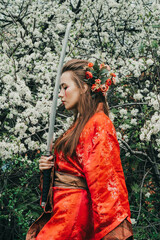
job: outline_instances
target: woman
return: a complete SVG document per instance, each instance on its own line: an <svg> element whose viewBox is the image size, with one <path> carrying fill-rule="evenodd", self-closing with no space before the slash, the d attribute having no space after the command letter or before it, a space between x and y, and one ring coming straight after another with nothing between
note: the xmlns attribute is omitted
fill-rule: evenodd
<svg viewBox="0 0 160 240"><path fill-rule="evenodd" d="M55 161L55 178L53 188L53 212L42 229L37 231L38 234L35 240L62 240L75 240L105 240L120 240L133 239L127 190L120 158L120 151L115 129L111 121L108 116L109 112L105 97L107 91L109 87L114 81L115 74L109 72L109 66L101 64L99 68L97 61L94 65L85 60L74 59L66 63L62 69L61 82L61 89L59 95L66 109L75 111L75 118L74 122L67 132L60 137L56 142L54 147ZM39 162L39 167L41 171L53 167L53 156L48 157L42 156Z"/></svg>

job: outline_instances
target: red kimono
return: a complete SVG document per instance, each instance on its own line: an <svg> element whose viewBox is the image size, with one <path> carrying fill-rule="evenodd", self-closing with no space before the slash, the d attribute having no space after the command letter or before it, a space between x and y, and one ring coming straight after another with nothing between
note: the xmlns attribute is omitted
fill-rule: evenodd
<svg viewBox="0 0 160 240"><path fill-rule="evenodd" d="M128 195L126 187L125 180L120 158L120 150L116 135L115 129L110 119L101 111L95 113L85 126L80 136L79 143L76 149L76 155L72 158L65 159L63 153L59 154L55 151L56 159L55 170L61 172L85 178L88 186L88 190L82 189L73 189L61 187L53 187L53 200L54 204L53 215L51 218L38 234L35 240L99 240L115 229L125 220L130 222L130 209L128 199ZM115 239L113 238L105 238L108 239Z"/></svg>

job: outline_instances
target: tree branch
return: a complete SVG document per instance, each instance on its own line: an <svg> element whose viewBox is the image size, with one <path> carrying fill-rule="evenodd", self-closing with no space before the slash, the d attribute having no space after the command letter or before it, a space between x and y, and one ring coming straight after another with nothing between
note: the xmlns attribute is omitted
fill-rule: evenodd
<svg viewBox="0 0 160 240"><path fill-rule="evenodd" d="M139 105L148 105L148 103L146 102L136 102L138 103L134 102L136 103L126 103L119 105L111 106L110 109L115 108L123 107L126 106Z"/></svg>

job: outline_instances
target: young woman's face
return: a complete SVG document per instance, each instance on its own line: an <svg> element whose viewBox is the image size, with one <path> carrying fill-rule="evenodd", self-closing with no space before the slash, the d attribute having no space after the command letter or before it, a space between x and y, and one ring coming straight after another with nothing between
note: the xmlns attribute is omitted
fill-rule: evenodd
<svg viewBox="0 0 160 240"><path fill-rule="evenodd" d="M64 72L61 77L61 81L60 86L61 84L61 89L59 95L60 99L61 97L62 102L67 110L75 109L77 108L78 110L78 103L81 95L81 91L80 88L78 88L76 84L72 79L72 73L68 71L66 72Z"/></svg>

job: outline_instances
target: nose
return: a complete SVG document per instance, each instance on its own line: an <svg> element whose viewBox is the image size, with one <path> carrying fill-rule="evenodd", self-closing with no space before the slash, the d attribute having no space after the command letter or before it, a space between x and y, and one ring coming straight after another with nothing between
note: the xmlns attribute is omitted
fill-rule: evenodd
<svg viewBox="0 0 160 240"><path fill-rule="evenodd" d="M58 95L58 97L62 98L64 95L62 89L61 89Z"/></svg>

